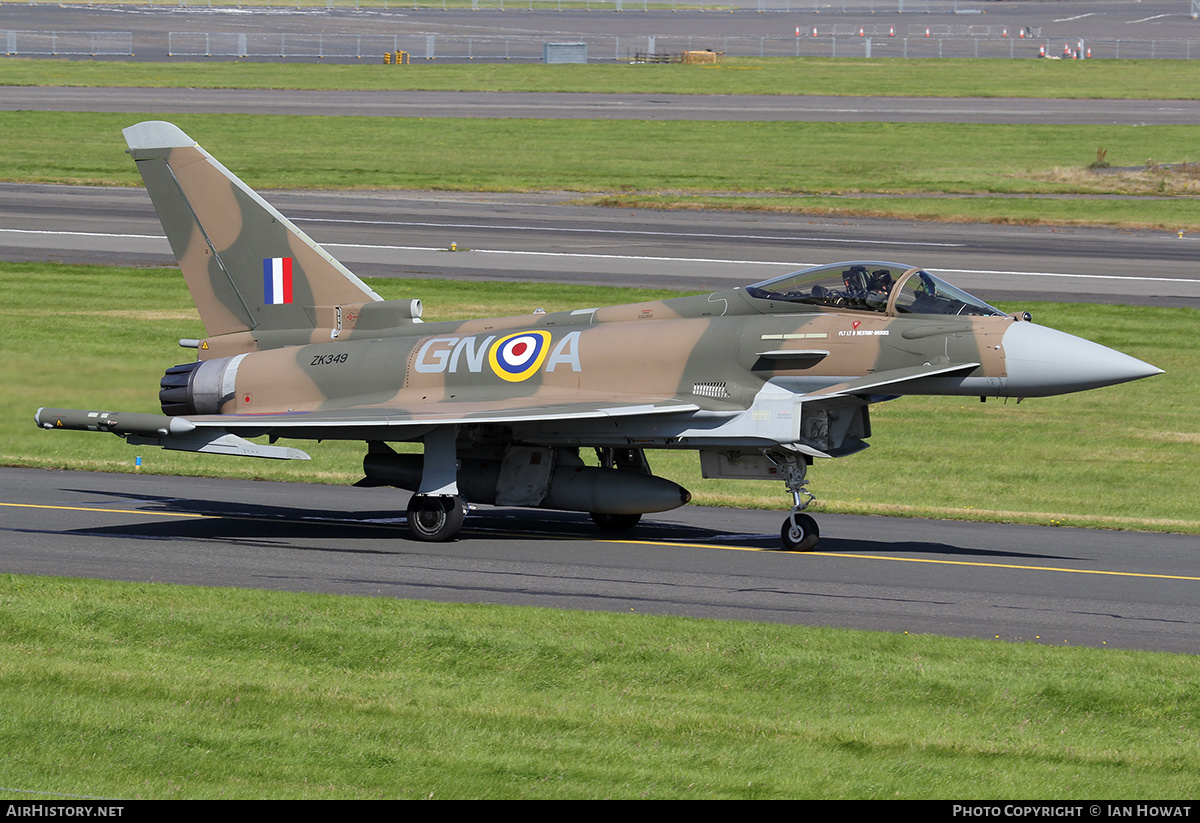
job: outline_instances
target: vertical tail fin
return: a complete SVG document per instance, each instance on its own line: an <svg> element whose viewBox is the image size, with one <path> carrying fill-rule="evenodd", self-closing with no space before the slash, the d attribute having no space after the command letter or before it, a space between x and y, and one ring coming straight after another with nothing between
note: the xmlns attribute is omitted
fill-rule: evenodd
<svg viewBox="0 0 1200 823"><path fill-rule="evenodd" d="M305 331L327 324L321 317L335 307L379 301L380 297L173 124L150 120L122 130L124 135L205 326L210 337L248 331L258 340L272 332Z"/></svg>

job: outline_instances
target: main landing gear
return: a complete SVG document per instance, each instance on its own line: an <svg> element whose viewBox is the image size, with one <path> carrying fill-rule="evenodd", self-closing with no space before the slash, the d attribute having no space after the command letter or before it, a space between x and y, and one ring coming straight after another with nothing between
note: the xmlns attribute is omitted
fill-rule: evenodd
<svg viewBox="0 0 1200 823"><path fill-rule="evenodd" d="M465 500L461 496L433 495L412 495L407 508L407 520L410 531L415 539L428 542L445 542L454 538L463 525L467 508Z"/></svg>
<svg viewBox="0 0 1200 823"><path fill-rule="evenodd" d="M590 516L596 526L603 531L619 532L630 530L640 522L642 514L613 514L597 512L591 512Z"/></svg>
<svg viewBox="0 0 1200 823"><path fill-rule="evenodd" d="M418 540L428 542L447 542L455 537L463 525L468 507L462 496L412 495L407 508L407 521L412 536ZM640 522L642 514L613 514L594 512L590 515L597 527L604 531L621 532L630 530Z"/></svg>
<svg viewBox="0 0 1200 823"><path fill-rule="evenodd" d="M814 518L803 512L815 498L807 489L807 467L803 458L794 454L783 455L767 453L766 455L779 469L787 489L793 496L793 506L788 519L784 521L781 531L781 543L784 550L805 552L813 550L817 545L820 535L818 526Z"/></svg>

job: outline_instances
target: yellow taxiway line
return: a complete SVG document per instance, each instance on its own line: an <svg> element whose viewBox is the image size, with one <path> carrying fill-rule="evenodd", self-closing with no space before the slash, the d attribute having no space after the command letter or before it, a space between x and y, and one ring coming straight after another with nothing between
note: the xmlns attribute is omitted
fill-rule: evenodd
<svg viewBox="0 0 1200 823"><path fill-rule="evenodd" d="M1200 581L1200 576L1175 575L1028 565L972 561L883 556L852 553L810 552L784 552L776 549L718 544L603 538L594 541L604 543L682 548L702 548L735 551L774 552L799 557L829 557L973 567L1052 572L1137 578L1191 581ZM144 515L168 517L211 519L266 520L276 522L312 523L316 520L284 520L235 515L213 515L194 513L116 509L110 508L0 502L2 507L45 509L88 512ZM379 528L400 528L391 524L356 523L356 525ZM589 539L570 535L570 539Z"/></svg>

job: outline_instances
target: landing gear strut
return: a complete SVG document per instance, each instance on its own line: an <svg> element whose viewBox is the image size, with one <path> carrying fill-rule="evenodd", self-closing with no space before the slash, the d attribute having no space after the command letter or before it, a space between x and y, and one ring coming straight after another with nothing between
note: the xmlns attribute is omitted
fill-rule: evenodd
<svg viewBox="0 0 1200 823"><path fill-rule="evenodd" d="M793 496L793 506L788 519L784 521L781 531L781 542L784 550L806 552L814 549L819 541L819 528L814 518L803 512L815 498L807 489L807 467L803 457L793 454L785 454L764 452L767 458L779 468L787 489Z"/></svg>
<svg viewBox="0 0 1200 823"><path fill-rule="evenodd" d="M466 508L464 501L460 496L432 495L413 495L408 504L407 511L407 521L411 533L415 539L428 542L445 542L454 538L464 523Z"/></svg>

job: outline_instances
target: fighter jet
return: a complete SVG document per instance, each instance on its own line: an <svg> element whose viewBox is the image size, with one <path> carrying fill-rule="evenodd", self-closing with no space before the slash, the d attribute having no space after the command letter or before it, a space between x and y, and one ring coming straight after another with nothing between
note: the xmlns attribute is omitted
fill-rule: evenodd
<svg viewBox="0 0 1200 823"><path fill-rule="evenodd" d="M837 262L724 292L659 301L492 319L423 323L420 300L385 301L174 125L147 121L123 131L208 335L179 345L196 349L196 360L169 369L160 381L161 414L40 408L35 421L43 428L111 432L134 444L196 452L280 459L309 459L306 453L277 440L352 440L365 442L364 483L410 490L407 518L412 537L429 542L455 539L472 504L587 512L602 530L632 529L643 515L688 504L688 491L649 470L647 449L696 449L704 477L781 480L793 506L780 531L783 549L805 551L816 547L820 529L809 514L808 467L817 459L849 456L869 446L871 404L913 394L1023 398L1080 391L1156 375L1160 369L1100 345L1002 312L918 267L882 261ZM423 453L397 453L396 443L421 443Z"/></svg>

